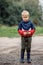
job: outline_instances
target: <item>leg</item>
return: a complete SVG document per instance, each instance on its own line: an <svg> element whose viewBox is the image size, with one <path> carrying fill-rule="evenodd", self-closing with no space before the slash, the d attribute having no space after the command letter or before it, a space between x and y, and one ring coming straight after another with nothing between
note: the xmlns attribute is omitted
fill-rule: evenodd
<svg viewBox="0 0 43 65"><path fill-rule="evenodd" d="M26 48L27 54L27 62L30 63L31 63L30 57L31 47L31 37L29 37L28 39L27 46L27 50Z"/></svg>
<svg viewBox="0 0 43 65"><path fill-rule="evenodd" d="M23 64L24 62L24 57L25 49L24 38L22 36L21 41L21 60L20 60Z"/></svg>
<svg viewBox="0 0 43 65"><path fill-rule="evenodd" d="M25 49L21 49L21 62L24 63L24 55Z"/></svg>
<svg viewBox="0 0 43 65"><path fill-rule="evenodd" d="M30 54L30 48L28 48L27 51L27 62L30 63L31 63Z"/></svg>

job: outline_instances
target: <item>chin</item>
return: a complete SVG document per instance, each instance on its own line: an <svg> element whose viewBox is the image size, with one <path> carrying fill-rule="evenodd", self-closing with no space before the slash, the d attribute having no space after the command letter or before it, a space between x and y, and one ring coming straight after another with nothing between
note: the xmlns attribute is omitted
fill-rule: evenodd
<svg viewBox="0 0 43 65"><path fill-rule="evenodd" d="M28 20L25 20L25 22L28 22Z"/></svg>

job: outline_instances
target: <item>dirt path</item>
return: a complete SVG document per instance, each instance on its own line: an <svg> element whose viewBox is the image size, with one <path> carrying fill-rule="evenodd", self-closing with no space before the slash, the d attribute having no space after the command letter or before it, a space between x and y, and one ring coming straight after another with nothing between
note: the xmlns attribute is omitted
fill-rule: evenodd
<svg viewBox="0 0 43 65"><path fill-rule="evenodd" d="M19 62L20 58L20 49L21 41L20 37L18 38L13 38L1 37L0 40L0 65L43 65L43 37L41 36L36 37L38 36L32 38L32 43L31 48L32 46L31 51L31 56L32 62L33 63L29 64L25 62L24 64L22 64ZM25 54L25 60L26 62L26 52Z"/></svg>

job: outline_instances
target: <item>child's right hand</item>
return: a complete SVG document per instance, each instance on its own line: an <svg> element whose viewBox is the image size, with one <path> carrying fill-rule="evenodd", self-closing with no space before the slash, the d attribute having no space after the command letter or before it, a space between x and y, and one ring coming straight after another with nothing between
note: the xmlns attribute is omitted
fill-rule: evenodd
<svg viewBox="0 0 43 65"><path fill-rule="evenodd" d="M27 35L27 32L24 32L24 35Z"/></svg>

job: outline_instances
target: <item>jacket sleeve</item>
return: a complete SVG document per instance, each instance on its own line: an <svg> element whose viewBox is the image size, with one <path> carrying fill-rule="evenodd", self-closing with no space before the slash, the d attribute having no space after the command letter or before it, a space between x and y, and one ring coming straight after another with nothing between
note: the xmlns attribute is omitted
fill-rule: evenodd
<svg viewBox="0 0 43 65"><path fill-rule="evenodd" d="M28 29L28 33L29 32L31 33L27 35L29 36L32 36L33 35L35 31L35 27L33 23L31 23L31 30L29 31Z"/></svg>
<svg viewBox="0 0 43 65"><path fill-rule="evenodd" d="M32 22L31 25L31 35L33 35L36 29L35 28L34 24Z"/></svg>
<svg viewBox="0 0 43 65"><path fill-rule="evenodd" d="M18 26L18 33L22 36L24 36L24 31L22 30L22 26L21 21Z"/></svg>
<svg viewBox="0 0 43 65"><path fill-rule="evenodd" d="M29 36L32 36L34 34L35 30L35 29L30 30L32 31L27 31L31 33L27 35Z"/></svg>
<svg viewBox="0 0 43 65"><path fill-rule="evenodd" d="M24 32L25 31L23 31L19 29L18 32L22 37Z"/></svg>

